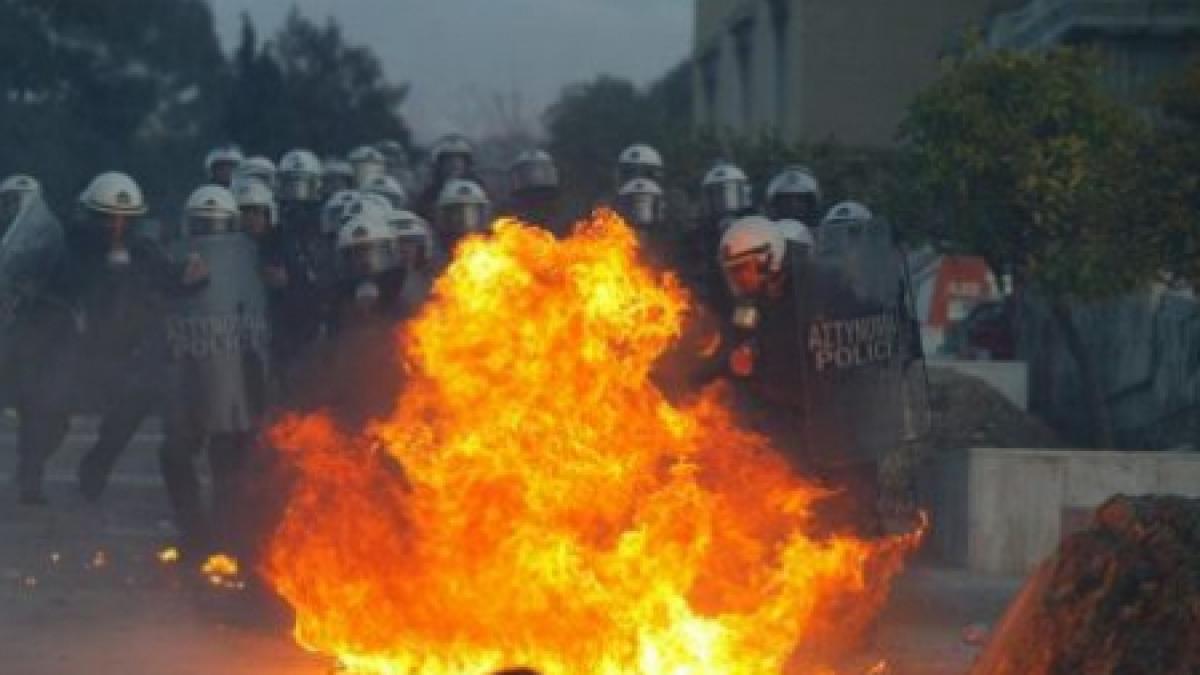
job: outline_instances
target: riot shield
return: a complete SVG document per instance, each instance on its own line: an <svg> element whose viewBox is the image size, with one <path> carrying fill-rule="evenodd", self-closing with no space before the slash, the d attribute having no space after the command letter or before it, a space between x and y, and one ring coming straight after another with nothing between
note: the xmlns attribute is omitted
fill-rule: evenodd
<svg viewBox="0 0 1200 675"><path fill-rule="evenodd" d="M267 310L267 296L259 274L257 252L254 242L244 233L233 233L193 237L186 242L188 250L200 255L208 265L210 276L206 286L179 300L175 311L167 318L167 335L170 352L181 377L181 403L186 409L186 416L208 433L244 432L254 430L266 405L267 374L270 331Z"/></svg>
<svg viewBox="0 0 1200 675"><path fill-rule="evenodd" d="M0 241L0 357L8 352L15 328L24 309L31 301L42 294L65 252L65 236L61 224L51 212L40 195L35 193L27 195Z"/></svg>
<svg viewBox="0 0 1200 675"><path fill-rule="evenodd" d="M836 463L877 460L924 433L928 426L924 390L924 371L902 261L886 223L876 221L867 223L828 224L820 229L815 256L809 260L794 255L793 269L803 361L804 426L809 449L816 461Z"/></svg>

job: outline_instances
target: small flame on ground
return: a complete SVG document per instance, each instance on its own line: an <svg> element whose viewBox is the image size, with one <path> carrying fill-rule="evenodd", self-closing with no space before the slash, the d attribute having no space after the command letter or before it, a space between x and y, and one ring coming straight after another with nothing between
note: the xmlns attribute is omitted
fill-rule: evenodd
<svg viewBox="0 0 1200 675"><path fill-rule="evenodd" d="M156 554L159 561L164 564L172 564L178 562L180 558L180 551L175 547L168 547L161 550Z"/></svg>
<svg viewBox="0 0 1200 675"><path fill-rule="evenodd" d="M93 555L90 562L90 566L93 568L104 568L108 563L108 557L104 550L97 550Z"/></svg>
<svg viewBox="0 0 1200 675"><path fill-rule="evenodd" d="M238 561L230 555L218 553L210 556L201 567L201 572L212 586L227 590L244 590L245 582L239 578L240 567Z"/></svg>

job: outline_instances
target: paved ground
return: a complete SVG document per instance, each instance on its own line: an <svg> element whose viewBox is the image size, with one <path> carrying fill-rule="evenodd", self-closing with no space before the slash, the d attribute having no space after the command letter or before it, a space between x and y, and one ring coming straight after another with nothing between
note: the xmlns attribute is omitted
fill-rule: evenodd
<svg viewBox="0 0 1200 675"><path fill-rule="evenodd" d="M159 562L154 555L168 543L173 533L156 471L157 430L144 430L123 459L113 486L99 507L84 503L74 492L74 463L91 438L87 424L77 425L68 444L50 465L49 509L17 507L10 479L14 457L13 437L0 421L0 672L27 675L244 675L319 675L332 672L329 662L305 654L291 643L285 625L248 621L244 594L215 591L193 576ZM864 662L888 658L893 675L948 675L965 673L978 648L965 645L960 634L967 624L994 622L1019 585L1019 580L990 578L920 564L904 575L881 622L878 640Z"/></svg>

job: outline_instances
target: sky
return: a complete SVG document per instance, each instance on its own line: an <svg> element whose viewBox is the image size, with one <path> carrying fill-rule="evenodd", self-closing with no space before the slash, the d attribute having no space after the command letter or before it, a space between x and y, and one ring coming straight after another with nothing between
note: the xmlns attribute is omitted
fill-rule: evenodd
<svg viewBox="0 0 1200 675"><path fill-rule="evenodd" d="M497 126L504 117L494 112L497 96L506 101L505 108L530 124L535 124L545 106L555 100L563 84L591 79L602 72L627 78L641 84L652 82L686 57L690 49L693 19L692 0L210 0L219 34L227 51L237 46L241 13L248 12L262 36L272 36L294 4L306 16L322 21L332 14L340 23L348 41L375 49L390 81L411 83L410 99L402 108L418 140L428 140L451 130L477 135Z"/></svg>

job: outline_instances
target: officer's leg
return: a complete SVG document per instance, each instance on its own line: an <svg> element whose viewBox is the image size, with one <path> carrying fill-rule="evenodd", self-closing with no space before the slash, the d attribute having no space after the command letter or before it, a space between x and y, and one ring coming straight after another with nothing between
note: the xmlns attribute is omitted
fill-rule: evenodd
<svg viewBox="0 0 1200 675"><path fill-rule="evenodd" d="M168 498L174 513L176 524L180 534L180 543L186 554L201 556L208 552L211 544L210 530L205 514L194 458L205 441L205 436L200 426L183 413L175 412L167 416L164 442L159 450L160 467Z"/></svg>
<svg viewBox="0 0 1200 675"><path fill-rule="evenodd" d="M127 448L134 435L153 407L153 397L147 392L137 392L122 398L104 414L100 424L96 443L80 462L78 470L79 488L88 500L95 501L102 495L115 465L122 452Z"/></svg>
<svg viewBox="0 0 1200 675"><path fill-rule="evenodd" d="M213 482L213 524L214 534L220 544L240 558L246 558L249 551L247 514L245 510L246 496L244 481L252 437L245 433L223 433L210 436L208 452Z"/></svg>
<svg viewBox="0 0 1200 675"><path fill-rule="evenodd" d="M38 505L46 503L43 488L43 483L45 463L64 441L69 425L70 416L67 410L46 396L34 394L22 398L17 407L19 420L18 439L18 465L16 474L20 499L23 504Z"/></svg>

